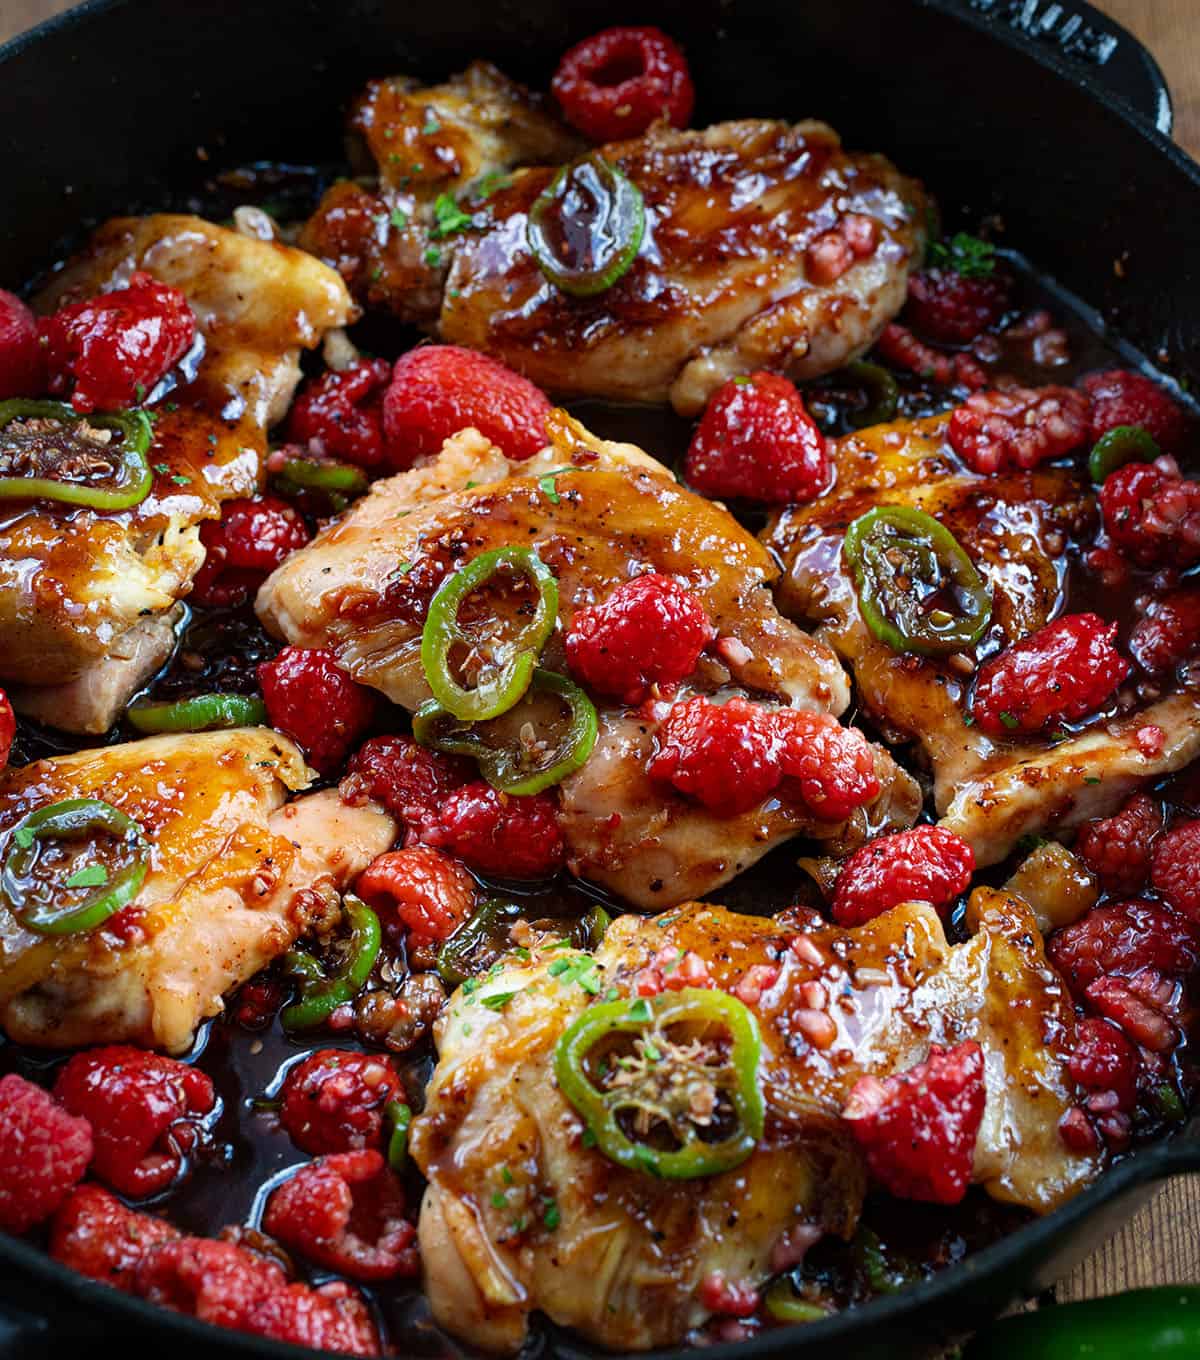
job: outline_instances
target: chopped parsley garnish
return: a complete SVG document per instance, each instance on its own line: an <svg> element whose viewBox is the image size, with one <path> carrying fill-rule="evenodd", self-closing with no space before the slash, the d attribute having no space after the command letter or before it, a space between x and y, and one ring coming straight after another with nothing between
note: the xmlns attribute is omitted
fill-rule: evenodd
<svg viewBox="0 0 1200 1360"><path fill-rule="evenodd" d="M652 1013L648 1000L645 998L639 998L630 1008L630 1018L635 1021L640 1022L647 1022L651 1019Z"/></svg>
<svg viewBox="0 0 1200 1360"><path fill-rule="evenodd" d="M507 1194L501 1191L494 1191L491 1197L491 1203L494 1208L501 1209L507 1207Z"/></svg>
<svg viewBox="0 0 1200 1360"><path fill-rule="evenodd" d="M1001 711L998 716L1000 721L1007 729L1012 730L1016 729L1019 725L1019 719L1011 713L1006 711Z"/></svg>
<svg viewBox="0 0 1200 1360"><path fill-rule="evenodd" d="M407 227L409 220L407 213L399 208L393 208L388 219L391 225L398 230L403 230Z"/></svg>
<svg viewBox="0 0 1200 1360"><path fill-rule="evenodd" d="M170 469L169 465L165 463L155 463L153 467L154 472L159 475L166 475L169 473Z"/></svg>
<svg viewBox="0 0 1200 1360"><path fill-rule="evenodd" d="M422 135L429 136L433 135L440 131L441 125L438 119L434 116L430 115L421 130Z"/></svg>
<svg viewBox="0 0 1200 1360"><path fill-rule="evenodd" d="M480 1004L496 1012L501 1012L517 994L518 990L506 992L493 994L480 999Z"/></svg>
<svg viewBox="0 0 1200 1360"><path fill-rule="evenodd" d="M27 827L18 827L13 835L13 840L18 847L25 849L29 848L33 844L35 837L35 832L31 829Z"/></svg>
<svg viewBox="0 0 1200 1360"><path fill-rule="evenodd" d="M994 271L996 262L994 245L966 232L958 232L947 242L932 242L929 248L929 262L936 266L951 269L967 278L989 277Z"/></svg>
<svg viewBox="0 0 1200 1360"><path fill-rule="evenodd" d="M514 1178L508 1166L505 1165L501 1167L501 1179L505 1185L510 1186L514 1183Z"/></svg>
<svg viewBox="0 0 1200 1360"><path fill-rule="evenodd" d="M574 471L574 468L568 466L551 470L538 478L538 486L541 491L553 505L559 505L561 498L556 487L556 478L564 473Z"/></svg>
<svg viewBox="0 0 1200 1360"><path fill-rule="evenodd" d="M441 252L436 246L429 246L424 252L422 257L423 261L427 266L435 268L441 265Z"/></svg>
<svg viewBox="0 0 1200 1360"><path fill-rule="evenodd" d="M465 212L451 195L443 193L434 201L434 224L429 231L432 236L441 238L464 231L477 225L474 218L470 213Z"/></svg>
<svg viewBox="0 0 1200 1360"><path fill-rule="evenodd" d="M109 875L104 866L97 864L91 864L79 869L65 880L65 886L69 888L84 888L101 886L108 882Z"/></svg>
<svg viewBox="0 0 1200 1360"><path fill-rule="evenodd" d="M554 1231L561 1224L561 1214L555 1198L548 1198L544 1201L543 1224L547 1231Z"/></svg>

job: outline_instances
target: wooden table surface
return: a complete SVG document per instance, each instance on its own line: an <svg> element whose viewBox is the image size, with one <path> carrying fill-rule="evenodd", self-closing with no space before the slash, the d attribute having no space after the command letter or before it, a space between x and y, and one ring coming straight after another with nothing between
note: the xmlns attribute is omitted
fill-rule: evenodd
<svg viewBox="0 0 1200 1360"><path fill-rule="evenodd" d="M1145 1285L1200 1281L1200 1178L1168 1182L1150 1205L1100 1250L1057 1286L1059 1300L1079 1299ZM1196 0L1094 0L1097 5L1139 35L1161 63L1174 96L1177 140L1200 159L1200 3ZM0 0L0 41L70 6L60 0Z"/></svg>

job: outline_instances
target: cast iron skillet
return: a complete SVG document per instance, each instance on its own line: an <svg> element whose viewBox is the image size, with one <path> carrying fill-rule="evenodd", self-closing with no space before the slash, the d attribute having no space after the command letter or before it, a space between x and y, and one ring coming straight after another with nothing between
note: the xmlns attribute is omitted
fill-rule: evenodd
<svg viewBox="0 0 1200 1360"><path fill-rule="evenodd" d="M700 95L696 123L737 116L820 116L838 128L848 145L881 150L931 185L952 224L998 213L1011 243L1091 305L1124 339L1176 376L1200 383L1200 259L1193 225L1200 219L1200 169L1168 141L1170 102L1160 71L1130 36L1085 4L1009 0L790 0L453 0L94 0L0 49L0 183L5 186L0 281L10 286L41 268L92 219L160 205L214 167L259 159L336 160L340 154L341 106L370 76L404 71L436 80L476 56L488 56L509 73L543 87L560 51L587 32L615 23L656 22L685 42ZM1200 1169L1200 1118L1177 1138L1139 1152L1056 1213L1030 1224L925 1283L828 1320L707 1349L708 1360L749 1360L788 1352L902 1360L984 1322L1016 1299L1047 1287L1129 1218L1163 1176ZM210 1328L73 1275L27 1244L0 1236L0 1357L65 1355L102 1335L163 1344L181 1358L224 1352L285 1359L295 1348ZM593 1354L565 1334L549 1332L543 1346L564 1359Z"/></svg>

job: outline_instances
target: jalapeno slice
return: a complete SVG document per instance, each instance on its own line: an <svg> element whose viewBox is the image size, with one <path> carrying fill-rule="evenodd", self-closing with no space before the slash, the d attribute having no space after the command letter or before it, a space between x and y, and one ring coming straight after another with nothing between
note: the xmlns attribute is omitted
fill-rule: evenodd
<svg viewBox="0 0 1200 1360"><path fill-rule="evenodd" d="M531 740L519 730L512 733L507 743L492 743L487 740L487 723L463 725L434 699L423 705L413 717L413 735L419 743L446 753L465 754L475 758L485 779L495 788L514 795L532 795L554 785L586 762L597 740L598 722L595 706L580 687L558 673L535 668L527 694L550 694L562 700L569 714L565 731L549 750L543 750L536 738ZM510 730L518 715L512 709L502 717Z"/></svg>
<svg viewBox="0 0 1200 1360"><path fill-rule="evenodd" d="M294 497L305 493L323 497L334 513L339 513L366 490L368 482L365 472L356 465L324 459L295 457L286 459L272 479L275 489L285 496Z"/></svg>
<svg viewBox="0 0 1200 1360"><path fill-rule="evenodd" d="M454 932L442 945L437 956L436 967L441 978L450 987L458 987L469 978L486 970L508 947L508 927L521 916L521 908L518 903L496 898L484 901Z"/></svg>
<svg viewBox="0 0 1200 1360"><path fill-rule="evenodd" d="M298 998L281 1012L281 1024L286 1031L308 1030L324 1023L339 1006L353 999L365 984L379 955L381 944L381 927L377 914L356 896L348 895L344 901L344 912L350 928L350 935L341 964L334 972L327 974L315 957L305 950L291 950L284 957L284 967L298 977L300 985Z"/></svg>
<svg viewBox="0 0 1200 1360"><path fill-rule="evenodd" d="M773 1281L763 1298L767 1313L776 1321L786 1324L808 1323L821 1320L830 1315L829 1310L819 1304L800 1297L796 1292L789 1276Z"/></svg>
<svg viewBox="0 0 1200 1360"><path fill-rule="evenodd" d="M122 510L140 504L149 494L153 479L147 456L153 437L152 423L144 410L128 410L83 416L65 403L17 398L0 402L0 457L9 468L28 468L29 475L0 475L0 498L49 500L101 510ZM105 442L86 432L110 431L120 442ZM71 480L48 474L58 471L79 473L79 479Z"/></svg>
<svg viewBox="0 0 1200 1360"><path fill-rule="evenodd" d="M132 705L126 712L127 721L139 732L147 734L196 732L259 725L267 721L266 707L261 699L246 695L213 693L201 695L174 702L145 702Z"/></svg>
<svg viewBox="0 0 1200 1360"><path fill-rule="evenodd" d="M764 1106L758 1078L762 1046L756 1021L748 1008L734 997L718 991L688 988L652 999L625 999L589 1006L560 1037L555 1049L555 1074L562 1093L583 1118L600 1152L621 1167L670 1179L689 1179L730 1170L749 1158L764 1130ZM695 1122L695 1107L715 1108L710 1122L703 1127ZM632 1039L632 1052L621 1053L610 1043L627 1035ZM648 1128L644 1137L638 1130L639 1122ZM672 1039L672 1029L683 1031Z"/></svg>
<svg viewBox="0 0 1200 1360"><path fill-rule="evenodd" d="M411 1108L405 1103L394 1101L385 1106L385 1128L387 1136L387 1161L392 1170L398 1173L404 1171L407 1161L408 1136L412 1117Z"/></svg>
<svg viewBox="0 0 1200 1360"><path fill-rule="evenodd" d="M561 291L576 297L594 296L613 286L630 269L644 238L646 219L644 200L639 188L616 167L596 152L562 168L528 211L526 242L542 274Z"/></svg>
<svg viewBox="0 0 1200 1360"><path fill-rule="evenodd" d="M29 930L46 935L69 935L93 930L132 901L145 881L150 848L139 825L118 809L98 799L78 798L64 800L31 812L12 829L0 873L0 891L17 920ZM101 837L112 843L108 851L83 863L73 858L58 863L46 853L50 843L92 841L99 852Z"/></svg>
<svg viewBox="0 0 1200 1360"><path fill-rule="evenodd" d="M874 636L898 652L912 652L932 656L952 653L975 645L987 627L992 612L991 591L953 534L928 514L912 507L888 505L878 507L857 518L845 532L844 553L855 582L862 616Z"/></svg>
<svg viewBox="0 0 1200 1360"><path fill-rule="evenodd" d="M899 402L899 385L894 375L878 364L860 360L847 364L841 372L849 384L863 389L867 398L866 405L848 413L849 424L856 430L887 422L895 418Z"/></svg>
<svg viewBox="0 0 1200 1360"><path fill-rule="evenodd" d="M1146 429L1140 426L1118 426L1109 430L1098 439L1089 456L1089 472L1094 483L1102 484L1112 472L1130 462L1152 462L1160 456L1160 447Z"/></svg>
<svg viewBox="0 0 1200 1360"><path fill-rule="evenodd" d="M454 718L474 722L495 718L514 706L523 696L531 683L536 661L557 620L558 596L556 579L532 548L509 546L485 552L443 581L430 604L421 640L421 662L434 699ZM451 671L452 650L458 645L471 649L475 644L458 619L460 608L469 595L506 569L529 577L538 591L532 616L511 635L495 643L502 658L482 673L474 689L461 686Z"/></svg>

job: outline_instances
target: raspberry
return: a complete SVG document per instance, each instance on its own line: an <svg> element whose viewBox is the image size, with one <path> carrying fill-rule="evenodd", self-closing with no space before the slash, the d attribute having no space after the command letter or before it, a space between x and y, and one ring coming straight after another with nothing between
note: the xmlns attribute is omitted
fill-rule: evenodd
<svg viewBox="0 0 1200 1360"><path fill-rule="evenodd" d="M375 714L376 702L374 692L356 683L335 661L330 650L286 647L271 661L259 665L257 675L271 725L297 742L304 750L310 763L323 774L332 773L369 726Z"/></svg>
<svg viewBox="0 0 1200 1360"><path fill-rule="evenodd" d="M245 1321L244 1330L253 1334L285 1341L314 1350L369 1357L380 1355L379 1338L368 1307L359 1294L345 1282L333 1281L315 1288L297 1282L269 1293L251 1310Z"/></svg>
<svg viewBox="0 0 1200 1360"><path fill-rule="evenodd" d="M1131 798L1115 816L1085 824L1079 835L1074 849L1097 876L1105 893L1127 897L1143 888L1149 871L1152 843L1162 826L1162 813L1157 803L1143 793Z"/></svg>
<svg viewBox="0 0 1200 1360"><path fill-rule="evenodd" d="M118 1045L76 1053L59 1073L54 1093L70 1112L90 1120L95 1142L94 1173L120 1193L140 1198L165 1190L180 1173L184 1156L198 1138L197 1121L214 1109L215 1095L210 1077L182 1062L130 1046Z"/></svg>
<svg viewBox="0 0 1200 1360"><path fill-rule="evenodd" d="M601 694L615 696L627 704L639 704L653 685L672 685L687 678L694 670L701 652L716 635L702 603L692 591L663 574L648 573L621 584L602 602L576 611L565 640L568 663L576 677Z"/></svg>
<svg viewBox="0 0 1200 1360"><path fill-rule="evenodd" d="M144 1255L136 1270L133 1291L155 1303L221 1327L243 1330L257 1306L270 1294L286 1286L287 1279L279 1265L231 1243L182 1236L154 1247Z"/></svg>
<svg viewBox="0 0 1200 1360"><path fill-rule="evenodd" d="M224 503L221 520L205 521L199 533L206 550L205 560L194 578L191 595L194 602L210 606L230 606L242 603L292 552L307 545L310 536L303 520L292 506L275 497L266 496L254 499L235 499Z"/></svg>
<svg viewBox="0 0 1200 1360"><path fill-rule="evenodd" d="M404 1089L390 1062L378 1056L341 1050L317 1050L289 1069L283 1086L279 1121L297 1147L313 1155L382 1147L385 1109L389 1102L405 1100Z"/></svg>
<svg viewBox="0 0 1200 1360"><path fill-rule="evenodd" d="M363 871L356 884L357 892L382 911L390 907L407 930L410 945L425 945L446 940L471 913L475 903L476 885L472 876L458 861L425 844L381 854Z"/></svg>
<svg viewBox="0 0 1200 1360"><path fill-rule="evenodd" d="M947 436L953 449L973 471L984 474L1031 469L1042 462L1069 454L1085 442L1087 435L1088 408L1086 398L1076 390L1051 386L1034 389L1016 387L975 393L951 415Z"/></svg>
<svg viewBox="0 0 1200 1360"><path fill-rule="evenodd" d="M1150 434L1165 453L1179 452L1188 432L1188 420L1182 408L1155 383L1140 373L1124 370L1110 370L1089 375L1079 384L1091 400L1089 438L1094 443L1106 432L1120 426L1140 426Z"/></svg>
<svg viewBox="0 0 1200 1360"><path fill-rule="evenodd" d="M702 1307L711 1314L738 1317L751 1317L758 1309L761 1300L758 1292L749 1281L729 1282L721 1271L712 1271L701 1280L698 1295Z"/></svg>
<svg viewBox="0 0 1200 1360"><path fill-rule="evenodd" d="M264 1229L287 1247L298 1252L316 1264L365 1282L419 1274L415 1227L404 1215L404 1189L377 1150L361 1150L322 1157L301 1169L270 1195L263 1221Z"/></svg>
<svg viewBox="0 0 1200 1360"><path fill-rule="evenodd" d="M825 439L810 416L796 387L781 376L762 371L726 382L710 400L692 438L683 467L687 481L706 496L740 498L776 503L805 503L823 493L830 485L831 467Z"/></svg>
<svg viewBox="0 0 1200 1360"><path fill-rule="evenodd" d="M87 1120L65 1111L48 1092L13 1073L0 1078L0 1229L19 1235L50 1217L85 1174L93 1154L93 1136Z"/></svg>
<svg viewBox="0 0 1200 1360"><path fill-rule="evenodd" d="M180 1231L161 1219L129 1209L108 1191L95 1184L87 1183L77 1187L60 1207L53 1221L49 1249L53 1258L77 1272L126 1292L133 1291L138 1266L154 1247L181 1236Z"/></svg>
<svg viewBox="0 0 1200 1360"><path fill-rule="evenodd" d="M1177 1044L1180 1036L1174 1024L1154 1005L1139 995L1134 985L1120 977L1100 977L1086 987L1085 997L1092 1008L1121 1028L1130 1039L1153 1053L1167 1052Z"/></svg>
<svg viewBox="0 0 1200 1360"><path fill-rule="evenodd" d="M382 408L383 394L391 378L391 366L384 360L360 360L341 372L329 371L307 383L294 402L288 417L288 438L306 446L311 454L324 458L342 459L368 470L379 468L386 459Z"/></svg>
<svg viewBox="0 0 1200 1360"><path fill-rule="evenodd" d="M733 817L758 805L780 782L779 738L766 709L738 696L718 705L698 696L673 706L657 732L657 748L647 767L651 779L672 785L677 791L696 800L718 816Z"/></svg>
<svg viewBox="0 0 1200 1360"><path fill-rule="evenodd" d="M1067 1070L1073 1081L1089 1093L1115 1092L1120 1110L1132 1110L1137 1100L1137 1080L1140 1064L1137 1051L1120 1030L1108 1021L1086 1017L1077 1025L1075 1043L1067 1062Z"/></svg>
<svg viewBox="0 0 1200 1360"><path fill-rule="evenodd" d="M548 793L525 796L508 795L496 790L479 779L452 793L442 806L437 826L423 833L422 840L446 850L479 872L506 878L537 879L557 872L565 863L565 846L557 820L556 802Z"/></svg>
<svg viewBox="0 0 1200 1360"><path fill-rule="evenodd" d="M1200 966L1200 935L1188 920L1159 903L1134 900L1127 902L1093 908L1079 920L1057 931L1049 940L1046 949L1051 960L1078 998L1094 980L1107 975L1130 976L1148 968L1179 976Z"/></svg>
<svg viewBox="0 0 1200 1360"><path fill-rule="evenodd" d="M679 45L659 29L651 26L606 28L570 48L561 59L550 86L568 122L595 143L641 136L656 120L663 119L675 128L687 127L694 105L694 88L685 56Z"/></svg>
<svg viewBox="0 0 1200 1360"><path fill-rule="evenodd" d="M527 460L546 446L545 418L553 408L543 392L527 379L488 356L454 346L421 346L402 355L395 364L392 379L383 399L383 417L389 463L396 469L408 468L419 458L438 454L445 440L467 427L474 427L513 460Z"/></svg>
<svg viewBox="0 0 1200 1360"><path fill-rule="evenodd" d="M109 411L137 405L190 349L196 335L196 321L185 295L141 272L132 275L127 286L61 309L40 325L50 377L50 391L65 395L74 381L72 404L78 412Z"/></svg>
<svg viewBox="0 0 1200 1360"><path fill-rule="evenodd" d="M818 286L827 286L833 283L858 261L874 254L879 242L879 226L875 220L863 214L849 213L840 219L837 226L819 235L806 250L805 265L809 281Z"/></svg>
<svg viewBox="0 0 1200 1360"><path fill-rule="evenodd" d="M1172 566L1182 569L1200 561L1200 483L1181 477L1169 458L1152 464L1129 463L1113 472L1104 482L1099 497L1106 530L1114 546L1137 564L1144 567Z"/></svg>
<svg viewBox="0 0 1200 1360"><path fill-rule="evenodd" d="M986 1102L983 1052L978 1044L970 1040L948 1050L934 1044L926 1061L900 1074L881 1079L869 1076L858 1080L842 1112L867 1160L868 1171L890 1192L898 1197L950 1205L962 1201L970 1182L975 1145Z"/></svg>
<svg viewBox="0 0 1200 1360"><path fill-rule="evenodd" d="M970 713L983 730L993 737L1040 731L1052 723L1080 719L1099 710L1131 672L1131 665L1113 646L1118 627L1093 614L1064 615L1007 648L979 668Z"/></svg>
<svg viewBox="0 0 1200 1360"><path fill-rule="evenodd" d="M972 847L955 833L939 826L921 826L875 838L848 857L839 874L832 902L833 920L844 926L857 926L906 901L926 901L942 912L969 886L976 862Z"/></svg>
<svg viewBox="0 0 1200 1360"><path fill-rule="evenodd" d="M1161 838L1154 850L1151 869L1151 881L1154 888L1173 909L1193 922L1200 923L1200 819L1176 825Z"/></svg>
<svg viewBox="0 0 1200 1360"><path fill-rule="evenodd" d="M383 804L392 815L419 832L435 822L442 802L453 792L475 778L474 763L465 758L448 756L427 749L408 736L394 735L369 739L350 760L348 777L342 783L343 798L351 798L359 788L370 798Z"/></svg>
<svg viewBox="0 0 1200 1360"><path fill-rule="evenodd" d="M15 715L10 702L5 692L0 689L0 771L7 766L16 732L16 722Z"/></svg>
<svg viewBox="0 0 1200 1360"><path fill-rule="evenodd" d="M33 314L20 299L11 293L0 289L0 400L13 398L34 396L41 392L44 380L42 351L39 343L37 321Z"/></svg>
<svg viewBox="0 0 1200 1360"><path fill-rule="evenodd" d="M968 277L953 269L931 268L912 275L909 279L905 318L918 332L935 343L966 345L1000 320L1010 305L1011 281L999 274L979 277Z"/></svg>
<svg viewBox="0 0 1200 1360"><path fill-rule="evenodd" d="M1156 675L1168 672L1200 652L1200 587L1188 586L1170 591L1152 601L1145 613L1131 631L1129 651L1147 674Z"/></svg>
<svg viewBox="0 0 1200 1360"><path fill-rule="evenodd" d="M842 727L832 715L781 709L773 715L773 724L781 742L779 761L783 776L797 782L796 792L814 816L829 822L844 821L855 809L872 801L880 791L873 752L865 737L855 729Z"/></svg>
<svg viewBox="0 0 1200 1360"><path fill-rule="evenodd" d="M988 379L987 372L975 358L966 353L946 354L920 341L908 328L894 322L887 325L877 341L877 354L895 368L910 372L944 386L958 385L974 390L987 386Z"/></svg>

